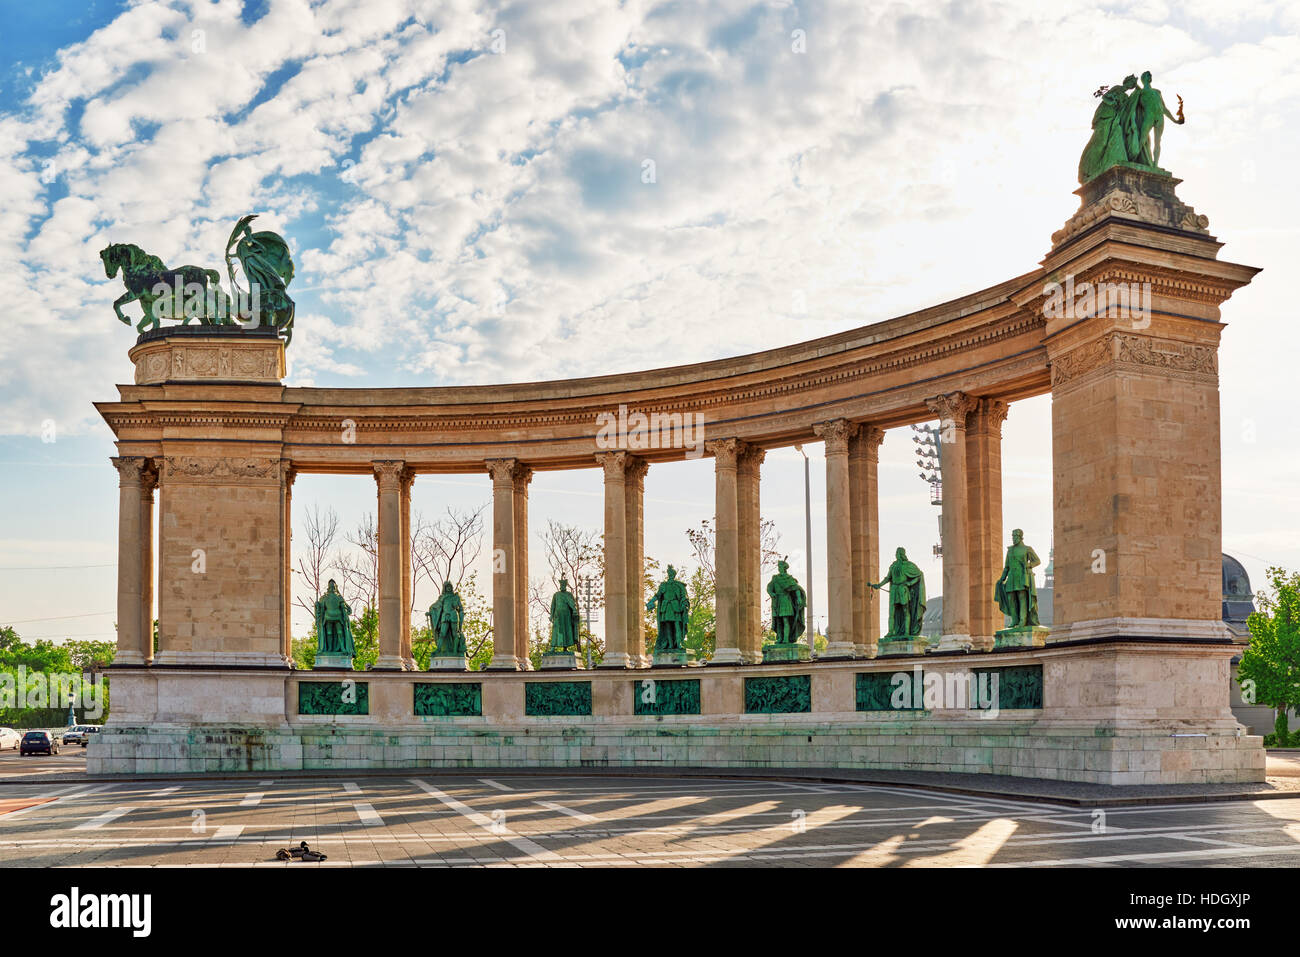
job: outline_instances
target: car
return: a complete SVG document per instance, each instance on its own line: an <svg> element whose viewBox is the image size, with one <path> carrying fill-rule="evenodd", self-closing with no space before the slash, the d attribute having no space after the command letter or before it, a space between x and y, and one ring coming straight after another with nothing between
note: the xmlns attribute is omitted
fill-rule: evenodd
<svg viewBox="0 0 1300 957"><path fill-rule="evenodd" d="M101 726L95 725L77 725L67 730L63 737L63 744L77 743L84 748L88 746L90 736L101 731Z"/></svg>
<svg viewBox="0 0 1300 957"><path fill-rule="evenodd" d="M58 734L47 731L36 730L24 732L20 746L20 755L43 753L53 755L59 753Z"/></svg>
<svg viewBox="0 0 1300 957"><path fill-rule="evenodd" d="M6 727L0 727L0 750L18 750L22 737L22 735L14 729Z"/></svg>

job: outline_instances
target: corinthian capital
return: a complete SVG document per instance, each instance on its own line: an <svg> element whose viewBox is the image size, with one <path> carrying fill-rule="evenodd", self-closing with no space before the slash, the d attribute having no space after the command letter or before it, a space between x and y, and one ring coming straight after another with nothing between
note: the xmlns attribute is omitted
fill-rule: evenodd
<svg viewBox="0 0 1300 957"><path fill-rule="evenodd" d="M706 441L704 449L715 457L715 469L736 469L738 464L738 457L746 445L741 440L733 438Z"/></svg>
<svg viewBox="0 0 1300 957"><path fill-rule="evenodd" d="M857 424L844 419L837 419L814 424L813 432L824 441L826 454L847 454L849 441L856 433L858 428Z"/></svg>
<svg viewBox="0 0 1300 957"><path fill-rule="evenodd" d="M955 428L964 429L966 425L966 417L977 405L978 399L966 393L957 391L926 399L926 406L941 419L941 425L943 429Z"/></svg>
<svg viewBox="0 0 1300 957"><path fill-rule="evenodd" d="M388 460L384 461L372 461L376 482L381 490L399 490L405 468L405 461L395 460Z"/></svg>
<svg viewBox="0 0 1300 957"><path fill-rule="evenodd" d="M513 486L515 481L515 471L519 464L517 460L513 458L485 459L485 466L491 476L494 486Z"/></svg>
<svg viewBox="0 0 1300 957"><path fill-rule="evenodd" d="M1009 410L1009 406L1006 402L995 398L985 397L978 400L977 408L973 412L970 418L970 430L982 434L1001 435L1001 428L1007 417Z"/></svg>
<svg viewBox="0 0 1300 957"><path fill-rule="evenodd" d="M121 456L119 457L111 457L110 460L119 473L119 481L122 486L138 485L143 484L146 461L145 457L131 456Z"/></svg>

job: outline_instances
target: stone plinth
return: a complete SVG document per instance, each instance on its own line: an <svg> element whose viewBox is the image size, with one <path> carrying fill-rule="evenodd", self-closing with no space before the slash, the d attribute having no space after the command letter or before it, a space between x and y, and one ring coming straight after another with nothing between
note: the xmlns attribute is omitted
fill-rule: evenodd
<svg viewBox="0 0 1300 957"><path fill-rule="evenodd" d="M686 649L655 651L652 658L652 667L683 667L692 663L692 653Z"/></svg>
<svg viewBox="0 0 1300 957"><path fill-rule="evenodd" d="M764 644L762 651L763 662L783 662L806 661L811 660L811 652L806 644L799 642L789 644L775 643Z"/></svg>
<svg viewBox="0 0 1300 957"><path fill-rule="evenodd" d="M580 659L576 651L570 650L568 651L551 651L542 655L540 666L541 670L575 670L581 667Z"/></svg>
<svg viewBox="0 0 1300 957"><path fill-rule="evenodd" d="M285 343L271 330L246 330L241 327L181 326L169 327L144 334L128 354L135 366L135 384L142 385L169 382L215 383L234 382L277 384L286 374Z"/></svg>
<svg viewBox="0 0 1300 957"><path fill-rule="evenodd" d="M312 670L336 669L353 670L354 666L352 657L348 655L318 654L315 658Z"/></svg>
<svg viewBox="0 0 1300 957"><path fill-rule="evenodd" d="M909 638L896 638L884 637L878 643L878 657L905 655L919 655L924 654L929 646L929 641L923 635Z"/></svg>
<svg viewBox="0 0 1300 957"><path fill-rule="evenodd" d="M1051 630L1044 626L1022 626L1003 629L996 632L994 645L995 649L1044 647Z"/></svg>
<svg viewBox="0 0 1300 957"><path fill-rule="evenodd" d="M937 643L927 644L926 652L950 652L955 651L970 652L973 647L973 640L970 635L962 634L944 634Z"/></svg>
<svg viewBox="0 0 1300 957"><path fill-rule="evenodd" d="M468 671L468 662L464 656L432 656L430 660L429 671L444 671L463 672Z"/></svg>

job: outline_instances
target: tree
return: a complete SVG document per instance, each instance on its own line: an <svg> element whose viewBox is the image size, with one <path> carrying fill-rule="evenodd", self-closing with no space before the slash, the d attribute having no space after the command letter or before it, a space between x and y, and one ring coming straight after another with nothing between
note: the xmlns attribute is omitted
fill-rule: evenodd
<svg viewBox="0 0 1300 957"><path fill-rule="evenodd" d="M332 508L322 511L316 504L304 514L303 530L307 545L298 559L296 571L302 581L307 594L298 594L294 603L305 610L312 620L314 631L315 602L327 587L330 569L336 562L331 555L338 529L338 515Z"/></svg>
<svg viewBox="0 0 1300 957"><path fill-rule="evenodd" d="M476 563L483 547L484 531L484 515L489 503L485 503L473 511L464 511L448 506L445 517L428 523L418 511L411 535L411 562L415 583L426 578L439 592L444 582L449 581L458 588L465 578L468 568Z"/></svg>
<svg viewBox="0 0 1300 957"><path fill-rule="evenodd" d="M686 529L686 533L699 567L712 585L716 586L715 558L716 546L716 532L710 519L704 519L697 528ZM759 533L761 573L766 578L768 571L775 572L777 563L783 556L780 550L780 535L773 520L761 519Z"/></svg>
<svg viewBox="0 0 1300 957"><path fill-rule="evenodd" d="M66 640L63 646L68 652L74 670L84 672L101 670L113 662L117 648L116 641L75 640Z"/></svg>
<svg viewBox="0 0 1300 957"><path fill-rule="evenodd" d="M378 593L378 533L373 514L366 513L354 531L345 537L353 547L353 552L341 554L335 563L342 580L340 589L355 613L358 609L376 608ZM314 604L312 610L314 616Z"/></svg>
<svg viewBox="0 0 1300 957"><path fill-rule="evenodd" d="M1267 705L1277 710L1273 745L1286 746L1290 740L1287 711L1300 702L1300 573L1286 571L1279 567L1269 567L1267 574L1274 593L1270 596L1261 592L1256 598L1260 609L1248 617L1251 640L1243 654L1238 671L1238 680L1242 688L1243 700Z"/></svg>

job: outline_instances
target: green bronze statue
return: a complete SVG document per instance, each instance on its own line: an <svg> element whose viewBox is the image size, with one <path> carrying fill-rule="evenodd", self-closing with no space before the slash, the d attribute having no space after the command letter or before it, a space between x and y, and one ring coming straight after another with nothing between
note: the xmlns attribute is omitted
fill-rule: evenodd
<svg viewBox="0 0 1300 957"><path fill-rule="evenodd" d="M776 636L776 643L785 645L794 644L803 635L806 626L805 613L807 602L805 591L788 571L788 562L784 559L778 562L778 570L767 585L766 590L771 600L772 626Z"/></svg>
<svg viewBox="0 0 1300 957"><path fill-rule="evenodd" d="M355 647L350 625L351 617L350 608L338 591L335 580L330 579L325 593L318 598L314 605L318 658L346 658L349 664L355 655Z"/></svg>
<svg viewBox="0 0 1300 957"><path fill-rule="evenodd" d="M466 644L463 634L464 608L460 597L454 590L450 581L445 581L441 594L429 608L427 615L431 632L436 644L436 657L464 657L466 653Z"/></svg>
<svg viewBox="0 0 1300 957"><path fill-rule="evenodd" d="M995 587L995 600L1006 618L1008 629L1039 625L1037 597L1033 569L1040 564L1040 559L1032 548L1024 543L1022 529L1015 529L1012 534L1014 543L1008 548L1002 573Z"/></svg>
<svg viewBox="0 0 1300 957"><path fill-rule="evenodd" d="M1164 102L1162 94L1151 86L1151 75L1148 70L1142 74L1143 87L1139 89L1137 78L1131 74L1118 85L1100 88L1094 95L1101 99L1092 119L1092 134L1079 159L1078 181L1083 185L1115 165L1126 165L1161 172L1158 163L1165 116L1180 125L1185 122L1181 97L1177 115L1170 113Z"/></svg>
<svg viewBox="0 0 1300 957"><path fill-rule="evenodd" d="M669 565L667 569L667 577L646 606L647 611L656 610L657 636L654 648L656 653L684 652L689 616L690 603L685 585L677 579L674 567Z"/></svg>
<svg viewBox="0 0 1300 957"><path fill-rule="evenodd" d="M890 603L889 628L884 640L914 638L920 634L926 605L924 576L918 566L908 560L904 548L900 547L896 549L896 559L891 565L885 578L879 583L871 583L870 587L877 589L889 585Z"/></svg>
<svg viewBox="0 0 1300 957"><path fill-rule="evenodd" d="M183 326L194 320L203 325L271 326L284 336L286 345L291 341L295 305L286 290L294 275L294 266L285 239L271 231L253 232L248 225L256 215L241 217L228 239L225 256L233 297L220 287L220 274L215 270L189 265L169 269L161 259L132 244L112 243L99 252L108 279L115 278L120 272L127 291L113 303L117 319L129 325L131 320L121 311L123 306L138 300L144 313L136 327L139 334L160 328L163 319L179 320ZM234 267L238 261L249 288L240 287Z"/></svg>
<svg viewBox="0 0 1300 957"><path fill-rule="evenodd" d="M569 591L567 579L562 577L559 584L559 589L553 596L550 607L550 652L564 652L574 650L579 646L580 624L580 617L574 593Z"/></svg>

